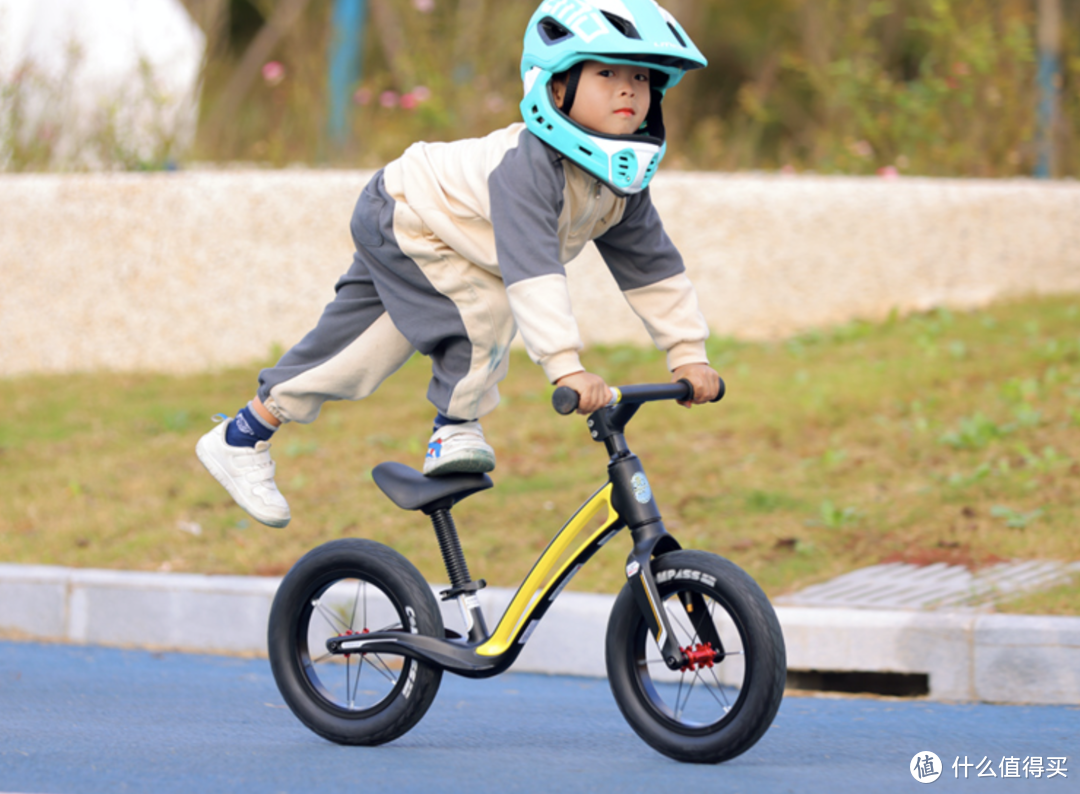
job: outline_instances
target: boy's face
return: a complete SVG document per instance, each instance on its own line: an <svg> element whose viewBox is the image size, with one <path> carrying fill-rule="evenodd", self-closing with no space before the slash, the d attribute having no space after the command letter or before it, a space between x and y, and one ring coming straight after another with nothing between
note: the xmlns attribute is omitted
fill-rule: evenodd
<svg viewBox="0 0 1080 794"><path fill-rule="evenodd" d="M634 133L644 121L650 106L650 73L647 67L623 64L607 64L595 61L585 61L569 116L577 123L592 130L606 134L624 135ZM552 90L556 104L561 107L567 86L553 81Z"/></svg>

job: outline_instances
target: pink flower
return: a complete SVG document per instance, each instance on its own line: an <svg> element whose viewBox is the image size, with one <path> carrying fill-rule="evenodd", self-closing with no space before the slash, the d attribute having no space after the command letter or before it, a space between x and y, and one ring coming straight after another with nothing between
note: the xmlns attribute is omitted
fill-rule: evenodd
<svg viewBox="0 0 1080 794"><path fill-rule="evenodd" d="M413 0L412 4L415 10L419 11L421 13L429 13L434 10L435 3L434 0Z"/></svg>
<svg viewBox="0 0 1080 794"><path fill-rule="evenodd" d="M392 108L398 105L398 94L390 89L381 93L379 98L380 104L383 108Z"/></svg>
<svg viewBox="0 0 1080 794"><path fill-rule="evenodd" d="M421 85L414 88L411 93L417 100L419 102L427 101L431 96L431 92L428 87Z"/></svg>
<svg viewBox="0 0 1080 794"><path fill-rule="evenodd" d="M365 106L369 104L372 98L372 93L370 89L364 88L360 88L354 93L353 98L354 103L361 106Z"/></svg>
<svg viewBox="0 0 1080 794"><path fill-rule="evenodd" d="M894 165L889 165L878 169L876 174L885 179L897 179L900 175L898 170Z"/></svg>
<svg viewBox="0 0 1080 794"><path fill-rule="evenodd" d="M264 64L261 71L264 81L269 85L273 86L277 85L283 81L285 77L285 68L279 61L271 61Z"/></svg>
<svg viewBox="0 0 1080 794"><path fill-rule="evenodd" d="M412 93L404 93L400 99L400 105L403 109L410 110L414 110L419 103L417 97Z"/></svg>

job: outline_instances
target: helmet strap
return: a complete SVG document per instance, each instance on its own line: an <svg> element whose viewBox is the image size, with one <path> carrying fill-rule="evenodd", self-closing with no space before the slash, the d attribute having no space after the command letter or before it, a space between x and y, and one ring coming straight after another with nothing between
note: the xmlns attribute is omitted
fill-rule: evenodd
<svg viewBox="0 0 1080 794"><path fill-rule="evenodd" d="M574 101L582 72L583 72L584 62L579 62L571 66L567 73L567 79L565 92L562 105L559 109L568 116Z"/></svg>
<svg viewBox="0 0 1080 794"><path fill-rule="evenodd" d="M665 140L665 129L663 120L662 107L663 93L657 89L652 88L651 93L650 106L645 119L645 131L647 135L661 140Z"/></svg>

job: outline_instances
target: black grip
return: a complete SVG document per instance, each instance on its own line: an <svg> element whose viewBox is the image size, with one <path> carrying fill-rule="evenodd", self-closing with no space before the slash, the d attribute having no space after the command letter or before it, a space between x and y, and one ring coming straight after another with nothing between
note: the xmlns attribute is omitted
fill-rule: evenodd
<svg viewBox="0 0 1080 794"><path fill-rule="evenodd" d="M722 400L726 392L726 385L723 379L719 378L719 388L717 396L713 399L709 401L714 403ZM692 385L688 379L682 378L677 382L685 385L690 395L685 399L688 401L693 401L694 390Z"/></svg>
<svg viewBox="0 0 1080 794"><path fill-rule="evenodd" d="M709 402L718 402L724 398L726 391L726 385L723 379L720 377L719 384L719 390L717 396Z"/></svg>
<svg viewBox="0 0 1080 794"><path fill-rule="evenodd" d="M682 384L686 387L687 394L684 400L689 402L693 402L694 396L694 389L692 384L687 378L681 378L676 382Z"/></svg>
<svg viewBox="0 0 1080 794"><path fill-rule="evenodd" d="M561 386L556 388L552 396L552 405L557 412L562 415L568 415L577 410L579 402L579 394L571 388L566 386Z"/></svg>

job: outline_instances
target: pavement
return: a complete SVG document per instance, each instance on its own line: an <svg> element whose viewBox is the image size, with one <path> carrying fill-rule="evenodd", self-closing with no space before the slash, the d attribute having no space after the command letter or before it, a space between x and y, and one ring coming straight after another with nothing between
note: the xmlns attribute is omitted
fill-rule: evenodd
<svg viewBox="0 0 1080 794"><path fill-rule="evenodd" d="M512 673L482 682L446 676L431 711L410 734L379 748L347 748L328 743L305 729L282 703L265 659L155 652L58 643L0 642L0 792L103 792L305 792L343 787L378 792L550 792L695 790L705 792L900 792L919 787L908 767L916 753L936 752L945 770L934 783L936 790L1074 792L1080 790L1075 754L1080 742L1080 708L1073 706L1013 706L864 698L786 697L772 728L750 752L719 766L677 764L651 750L625 724L603 679ZM1050 757L1061 757L1065 775L1031 777L1003 778L1010 757L1019 765L1036 756L1047 769ZM954 775L952 763L971 763L966 781L962 765ZM998 775L977 777L980 767Z"/></svg>

